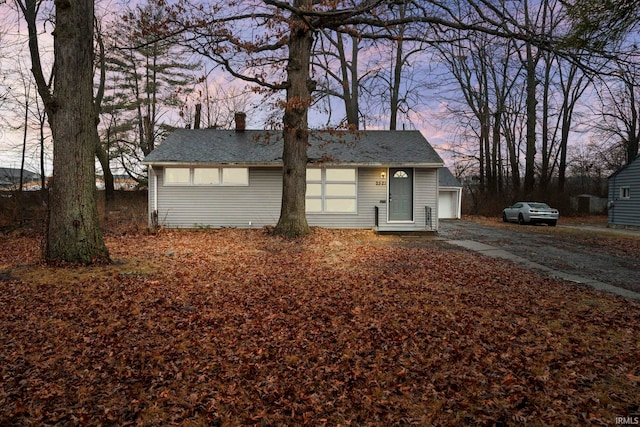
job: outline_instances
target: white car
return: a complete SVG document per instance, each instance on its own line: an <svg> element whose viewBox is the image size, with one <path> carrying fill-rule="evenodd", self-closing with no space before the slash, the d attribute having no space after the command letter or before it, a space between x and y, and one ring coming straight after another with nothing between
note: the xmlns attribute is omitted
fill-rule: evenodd
<svg viewBox="0 0 640 427"><path fill-rule="evenodd" d="M502 215L503 222L518 222L519 224L538 223L545 223L551 226L556 226L559 216L559 212L557 209L549 207L547 204L539 202L518 202L513 205L504 209Z"/></svg>

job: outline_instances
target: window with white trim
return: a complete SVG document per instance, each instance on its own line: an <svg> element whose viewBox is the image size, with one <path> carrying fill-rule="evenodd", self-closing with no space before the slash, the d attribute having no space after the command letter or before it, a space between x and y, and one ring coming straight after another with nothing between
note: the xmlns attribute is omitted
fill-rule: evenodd
<svg viewBox="0 0 640 427"><path fill-rule="evenodd" d="M319 169L309 168L307 171L306 212L311 213L355 213L357 210L357 177L356 169L347 169L331 168Z"/></svg>
<svg viewBox="0 0 640 427"><path fill-rule="evenodd" d="M164 168L164 185L171 186L249 186L249 177L248 168L204 168L196 167L192 168L174 167Z"/></svg>
<svg viewBox="0 0 640 427"><path fill-rule="evenodd" d="M630 187L626 186L620 188L620 198L623 199L630 199Z"/></svg>
<svg viewBox="0 0 640 427"><path fill-rule="evenodd" d="M322 188L322 169L306 169L306 212L311 213L319 213L323 211L323 204L322 197L323 193Z"/></svg>
<svg viewBox="0 0 640 427"><path fill-rule="evenodd" d="M249 177L247 168L221 168L222 180L222 185L233 186L248 186L249 182L248 181Z"/></svg>
<svg viewBox="0 0 640 427"><path fill-rule="evenodd" d="M220 183L219 176L219 172L218 168L193 168L193 185L217 185Z"/></svg>
<svg viewBox="0 0 640 427"><path fill-rule="evenodd" d="M190 168L164 168L164 185L190 185Z"/></svg>

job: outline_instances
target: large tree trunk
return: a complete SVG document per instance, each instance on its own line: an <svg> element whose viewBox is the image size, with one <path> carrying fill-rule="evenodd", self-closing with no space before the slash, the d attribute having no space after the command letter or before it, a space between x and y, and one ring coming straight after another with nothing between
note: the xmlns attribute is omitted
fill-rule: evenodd
<svg viewBox="0 0 640 427"><path fill-rule="evenodd" d="M351 64L347 59L344 46L343 37L348 37L341 34L337 34L335 45L337 49L340 60L341 75L342 81L342 96L345 106L346 118L348 127L355 130L359 129L359 93L358 64L359 41L355 36L351 36L352 51L351 54Z"/></svg>
<svg viewBox="0 0 640 427"><path fill-rule="evenodd" d="M96 201L94 156L96 137L96 120L93 102L93 21L94 5L93 0L56 0L56 26L54 34L54 53L56 62L53 104L49 106L49 117L54 143L53 157L54 177L51 188L45 254L46 260L88 263L108 260L109 256L100 231Z"/></svg>
<svg viewBox="0 0 640 427"><path fill-rule="evenodd" d="M390 83L390 123L389 130L397 130L398 113L400 106L400 87L402 83L402 72L404 65L404 50L403 37L405 33L405 25L400 25L398 28L398 37L395 41L396 45L395 60L393 68L393 76ZM399 4L398 10L400 19L405 19L407 6L403 4Z"/></svg>
<svg viewBox="0 0 640 427"><path fill-rule="evenodd" d="M397 130L398 113L400 105L400 88L402 81L403 55L403 39L399 38L396 42L396 50L395 61L393 69L393 76L390 87L391 92L390 101L390 130ZM401 7L400 9L403 17L405 8ZM400 28L401 34L405 31L402 25Z"/></svg>
<svg viewBox="0 0 640 427"><path fill-rule="evenodd" d="M515 134L511 126L508 122L503 128L505 136L505 141L507 146L508 158L510 167L511 175L512 190L513 194L519 195L521 186L520 173L520 160L518 154L519 151L517 145Z"/></svg>
<svg viewBox="0 0 640 427"><path fill-rule="evenodd" d="M502 126L501 122L503 109L501 102L498 102L496 106L496 110L493 114L492 139L492 170L493 168L492 177L493 181L491 187L493 194L500 194L503 190L502 174L501 139L501 135L500 130Z"/></svg>
<svg viewBox="0 0 640 427"><path fill-rule="evenodd" d="M526 52L527 56L526 63L526 109L527 113L526 124L526 140L525 163L524 190L525 196L533 193L535 182L536 131L537 112L536 85L537 87L536 72L536 65L537 61L534 57L531 44L527 44Z"/></svg>
<svg viewBox="0 0 640 427"><path fill-rule="evenodd" d="M563 109L562 113L562 123L560 147L560 157L558 175L558 190L563 193L565 189L566 179L567 157L567 152L569 136L570 125L571 119L571 113Z"/></svg>
<svg viewBox="0 0 640 427"><path fill-rule="evenodd" d="M103 177L105 189L105 210L108 211L108 206L114 199L115 190L114 185L114 179L113 174L110 168L109 149L109 138L108 134L105 142L105 146L101 143L99 135L97 131L97 126L99 119L102 101L104 97L106 78L106 56L104 43L100 32L95 33L97 43L99 48L99 60L100 82L95 96L94 103L95 116L98 120L96 122L96 129L94 133L96 149L96 156L101 166L103 173Z"/></svg>
<svg viewBox="0 0 640 427"><path fill-rule="evenodd" d="M550 107L551 95L551 77L553 61L547 56L545 63L544 80L542 80L543 87L542 92L542 121L541 144L541 164L539 176L539 183L538 188L542 194L546 194L549 190L553 171L553 152L554 143L550 134L551 106Z"/></svg>
<svg viewBox="0 0 640 427"><path fill-rule="evenodd" d="M627 83L628 89L628 94L630 98L630 114L628 130L628 135L626 159L627 164L631 163L638 155L640 144L640 131L638 128L640 121L640 113L637 107L635 87L633 83Z"/></svg>
<svg viewBox="0 0 640 427"><path fill-rule="evenodd" d="M288 65L287 98L283 121L284 127L283 134L284 140L283 163L283 191L280 217L274 233L292 237L299 237L310 233L305 210L307 148L309 135L308 130L308 110L310 103L311 83L309 77L309 72L312 41L312 33L305 21L293 15L291 19L290 39L288 43L289 53ZM311 8L311 0L295 0L294 7L305 10Z"/></svg>

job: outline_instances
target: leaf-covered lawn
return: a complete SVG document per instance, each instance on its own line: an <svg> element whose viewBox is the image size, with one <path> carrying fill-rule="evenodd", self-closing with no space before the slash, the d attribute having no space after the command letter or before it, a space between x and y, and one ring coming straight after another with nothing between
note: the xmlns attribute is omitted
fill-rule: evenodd
<svg viewBox="0 0 640 427"><path fill-rule="evenodd" d="M396 237L381 237L365 231L333 231L318 229L308 238L292 241L272 237L262 230L176 231L107 237L113 266L52 268L39 264L38 238L0 236L0 425L412 425L612 425L617 417L637 414L640 401L640 304L534 274L506 262L462 251L442 250L434 244L403 246Z"/></svg>

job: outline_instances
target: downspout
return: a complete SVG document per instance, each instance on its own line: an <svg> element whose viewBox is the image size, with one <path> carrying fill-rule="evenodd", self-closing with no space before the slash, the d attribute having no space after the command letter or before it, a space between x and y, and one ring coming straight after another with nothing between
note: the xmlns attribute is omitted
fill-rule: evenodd
<svg viewBox="0 0 640 427"><path fill-rule="evenodd" d="M157 226L157 211L158 207L157 196L157 176L151 164L148 167L148 173L150 180L149 184L152 190L149 193L149 199L153 201L153 202L149 204L150 211L149 212L148 221L149 227L153 228L153 227Z"/></svg>
<svg viewBox="0 0 640 427"><path fill-rule="evenodd" d="M435 216L432 212L432 221L435 221L435 229L433 223L431 226L431 230L437 231L439 227L440 203L440 186L439 182L440 168L436 168L436 176L435 180L436 182L435 201L436 199L435 206ZM414 175L415 177L415 172Z"/></svg>
<svg viewBox="0 0 640 427"><path fill-rule="evenodd" d="M156 212L157 214L158 208L158 184L157 175L154 171L153 174L153 181L154 185L153 190L153 198L154 202L153 206L154 212Z"/></svg>

